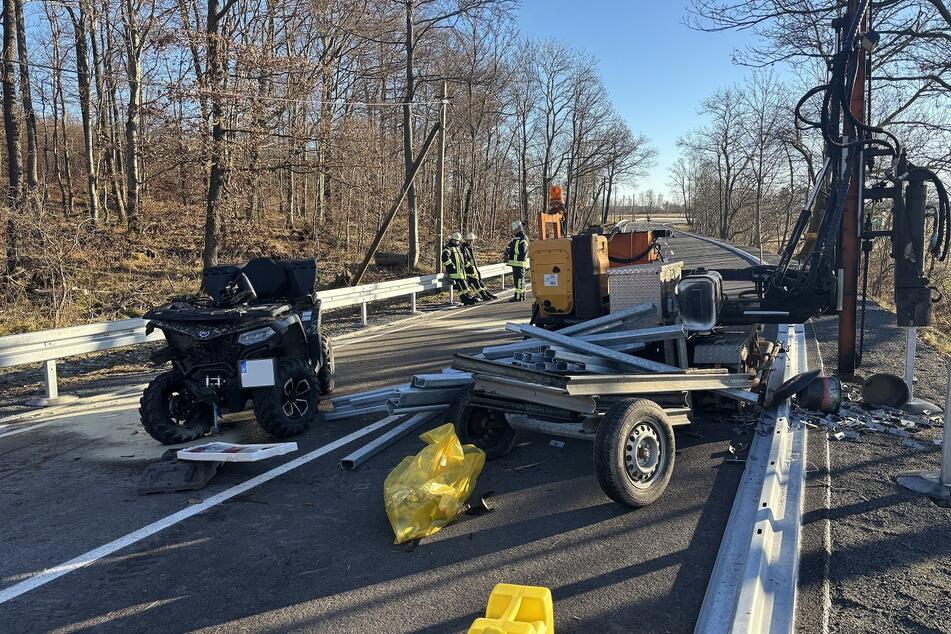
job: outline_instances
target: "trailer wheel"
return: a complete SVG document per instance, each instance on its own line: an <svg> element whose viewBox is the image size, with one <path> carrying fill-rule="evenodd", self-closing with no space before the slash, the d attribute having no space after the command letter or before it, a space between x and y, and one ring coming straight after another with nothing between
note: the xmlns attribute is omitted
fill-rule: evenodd
<svg viewBox="0 0 951 634"><path fill-rule="evenodd" d="M656 501L666 489L673 471L675 456L675 441L672 427L663 409L655 402L645 399L627 399L616 404L605 414L598 428L594 446L594 466L598 481L604 492L614 501L635 508L643 507Z"/></svg>
<svg viewBox="0 0 951 634"><path fill-rule="evenodd" d="M516 430L509 425L503 412L487 409L469 404L471 390L462 390L454 400L447 413L447 422L453 423L457 435L463 444L472 444L485 452L487 459L491 460L507 455L516 443Z"/></svg>

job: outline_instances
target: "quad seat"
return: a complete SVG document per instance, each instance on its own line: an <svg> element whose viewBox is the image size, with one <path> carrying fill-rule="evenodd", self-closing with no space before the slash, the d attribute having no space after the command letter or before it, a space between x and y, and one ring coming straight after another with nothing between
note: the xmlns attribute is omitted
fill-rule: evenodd
<svg viewBox="0 0 951 634"><path fill-rule="evenodd" d="M257 294L256 303L271 303L281 301L297 302L313 295L316 283L317 265L315 259L297 260L281 260L270 258L255 258L240 266L232 265L221 265L206 268L203 272L203 289L214 300L218 300L226 286L242 273L246 276Z"/></svg>

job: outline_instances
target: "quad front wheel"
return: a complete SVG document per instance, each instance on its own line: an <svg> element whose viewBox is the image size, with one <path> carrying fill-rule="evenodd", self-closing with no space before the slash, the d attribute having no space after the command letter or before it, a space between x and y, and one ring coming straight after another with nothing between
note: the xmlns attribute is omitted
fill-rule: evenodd
<svg viewBox="0 0 951 634"><path fill-rule="evenodd" d="M657 500L667 487L673 471L675 455L675 442L673 429L663 409L655 402L645 399L627 399L616 404L606 412L598 428L594 446L594 465L599 485L613 501L635 508L643 507Z"/></svg>
<svg viewBox="0 0 951 634"><path fill-rule="evenodd" d="M253 406L258 423L262 428L273 436L286 437L303 433L317 417L320 391L317 374L305 362L294 359L281 359L276 362L275 373L275 385L255 389L253 395Z"/></svg>

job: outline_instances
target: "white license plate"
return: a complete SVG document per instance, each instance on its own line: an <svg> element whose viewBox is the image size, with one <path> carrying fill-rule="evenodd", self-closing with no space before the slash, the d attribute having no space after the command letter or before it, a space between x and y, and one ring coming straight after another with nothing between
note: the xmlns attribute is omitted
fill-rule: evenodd
<svg viewBox="0 0 951 634"><path fill-rule="evenodd" d="M256 359L254 360L243 360L239 361L239 370L242 388L248 388L272 386L275 384L274 365L274 359Z"/></svg>

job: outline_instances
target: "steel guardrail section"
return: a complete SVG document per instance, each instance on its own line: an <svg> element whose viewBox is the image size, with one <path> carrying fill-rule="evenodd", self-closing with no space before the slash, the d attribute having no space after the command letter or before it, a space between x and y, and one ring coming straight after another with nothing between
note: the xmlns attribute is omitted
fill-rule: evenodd
<svg viewBox="0 0 951 634"><path fill-rule="evenodd" d="M50 361L76 355L163 340L163 334L158 330L146 336L145 331L146 321L140 318L122 320L25 333L0 337L0 369L24 364ZM324 309L330 310L359 305L406 295L448 288L449 280L443 273L357 286L349 288L319 291L315 294L321 301ZM479 267L484 278L497 277L508 273L509 267L503 263Z"/></svg>
<svg viewBox="0 0 951 634"><path fill-rule="evenodd" d="M789 400L770 411L766 412L754 438L700 612L695 632L721 632L744 633L761 632L794 632L795 625L807 437L805 426L789 420ZM782 373L774 372L774 386L804 370L807 364L803 325L781 326L779 338L786 351L782 355ZM764 436L759 429L769 430Z"/></svg>

